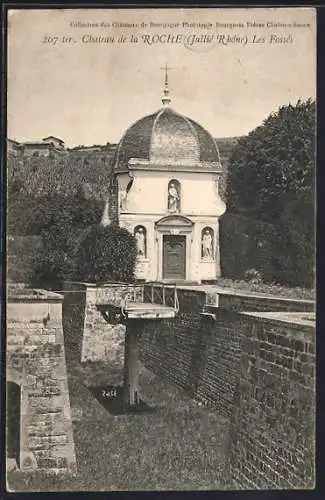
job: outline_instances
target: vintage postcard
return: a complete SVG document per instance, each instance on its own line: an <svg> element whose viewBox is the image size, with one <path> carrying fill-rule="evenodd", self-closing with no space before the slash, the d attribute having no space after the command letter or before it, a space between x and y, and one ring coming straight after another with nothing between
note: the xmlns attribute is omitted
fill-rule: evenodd
<svg viewBox="0 0 325 500"><path fill-rule="evenodd" d="M8 9L7 58L7 252L6 421L6 478L8 491L105 491L314 489L315 485L315 232L316 113L316 8L264 8L72 9Z"/></svg>

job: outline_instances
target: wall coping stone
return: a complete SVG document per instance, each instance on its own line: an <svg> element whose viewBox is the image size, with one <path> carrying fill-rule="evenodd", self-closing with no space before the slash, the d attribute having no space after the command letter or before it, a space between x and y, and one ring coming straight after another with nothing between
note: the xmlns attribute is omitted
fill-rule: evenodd
<svg viewBox="0 0 325 500"><path fill-rule="evenodd" d="M64 281L64 285L81 285L85 287L86 288L106 288L122 286L141 286L144 284L130 283L122 282L102 283L95 283L76 281L71 281L67 280L69 281ZM65 291L64 289L63 292Z"/></svg>
<svg viewBox="0 0 325 500"><path fill-rule="evenodd" d="M285 323L293 327L303 327L306 329L314 330L316 325L315 323L314 314L309 312L276 312L264 311L260 312L250 311L242 311L238 313L240 314L254 318L270 323L274 324Z"/></svg>
<svg viewBox="0 0 325 500"><path fill-rule="evenodd" d="M272 301L279 301L285 303L296 303L315 304L316 300L304 299L298 299L275 295L262 294L262 293L247 292L243 290L234 290L225 288L221 288L214 285L185 285L176 284L176 289L193 292L200 294L210 294L214 293L217 295L224 295L240 297L246 297L260 299L266 299ZM170 288L174 288L174 284L164 284L160 282L146 282L138 284L136 283L114 282L110 283L102 283L102 284L78 281L68 280L63 283L68 284L82 285L86 287L102 288L118 286L154 286Z"/></svg>
<svg viewBox="0 0 325 500"><path fill-rule="evenodd" d="M32 302L32 303L39 302L48 302L52 303L58 302L62 302L63 298L63 295L58 293L42 289L32 288L17 286L11 284L7 288L7 302L27 302L25 303Z"/></svg>
<svg viewBox="0 0 325 500"><path fill-rule="evenodd" d="M177 289L192 291L197 292L211 293L215 293L218 295L227 295L241 297L245 297L270 300L277 301L297 303L315 304L317 302L315 300L305 299L300 299L292 298L276 295L272 295L254 292L248 292L244 290L235 290L224 288L218 287L214 285L184 285L177 285ZM170 286L166 284L165 286ZM206 288L208 286L211 288Z"/></svg>

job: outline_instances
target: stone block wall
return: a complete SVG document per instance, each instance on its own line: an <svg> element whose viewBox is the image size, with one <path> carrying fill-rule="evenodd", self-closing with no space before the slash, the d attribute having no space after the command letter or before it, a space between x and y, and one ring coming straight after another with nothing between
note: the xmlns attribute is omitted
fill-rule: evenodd
<svg viewBox="0 0 325 500"><path fill-rule="evenodd" d="M315 341L314 326L310 319L310 313L300 313L286 312L247 313L228 310L218 307L210 307L216 318L201 315L202 295L192 291L180 291L179 296L181 310L175 319L149 323L145 326L142 336L141 357L144 364L156 374L181 388L194 398L230 419L231 428L227 459L224 476L226 488L240 489L271 488L314 488L315 382ZM272 302L268 308L274 311L273 307L276 302Z"/></svg>
<svg viewBox="0 0 325 500"><path fill-rule="evenodd" d="M75 350L77 360L82 362L89 361L115 361L121 354L120 344L124 343L125 331L125 326L120 324L114 325L108 324L103 317L97 307L99 305L109 303L115 303L119 304L122 298L131 293L130 300L141 300L142 292L142 287L140 286L134 289L127 285L108 285L98 286L87 283L71 282L64 283L64 301L63 305L64 313L64 329L65 341L68 342L69 350Z"/></svg>
<svg viewBox="0 0 325 500"><path fill-rule="evenodd" d="M306 489L315 487L315 335L314 328L303 321L289 322L280 318L272 319L262 315L246 317L245 326L242 330L240 365L237 394L231 420L230 447L224 477L231 477L234 488L291 489Z"/></svg>
<svg viewBox="0 0 325 500"><path fill-rule="evenodd" d="M195 311L191 305L187 311L182 310L175 319L148 322L144 327L141 339L141 347L140 356L145 366L162 378L180 387L190 396L216 410L224 416L230 417L231 415L239 368L240 352L240 326L237 326L238 335L234 331L239 320L238 315L223 311L218 311L218 326L216 330L216 322L201 317L200 310Z"/></svg>
<svg viewBox="0 0 325 500"><path fill-rule="evenodd" d="M108 300L114 300L113 295L115 290L110 288L99 290L95 287L86 287L86 301L84 325L84 331L81 355L81 361L96 361L100 360L107 361L114 361L121 351L118 346L124 341L125 327L122 325L111 325L107 323L98 310L96 305L101 302L105 302L105 295Z"/></svg>
<svg viewBox="0 0 325 500"><path fill-rule="evenodd" d="M50 473L75 472L76 466L69 397L62 325L62 297L53 293L29 290L22 290L17 294L9 292L7 302L6 376L6 391L7 431L6 435L7 465L9 469L17 467L23 470L41 469Z"/></svg>
<svg viewBox="0 0 325 500"><path fill-rule="evenodd" d="M80 362L84 335L85 314L86 296L86 290L84 284L66 282L64 285L64 298L62 306L64 341L70 355L74 356L76 361Z"/></svg>

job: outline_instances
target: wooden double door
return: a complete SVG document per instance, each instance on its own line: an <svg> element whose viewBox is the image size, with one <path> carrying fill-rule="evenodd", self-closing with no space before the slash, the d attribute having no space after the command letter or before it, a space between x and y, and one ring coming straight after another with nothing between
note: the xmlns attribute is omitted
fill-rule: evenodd
<svg viewBox="0 0 325 500"><path fill-rule="evenodd" d="M163 235L163 279L178 280L185 280L186 276L186 236L180 235Z"/></svg>

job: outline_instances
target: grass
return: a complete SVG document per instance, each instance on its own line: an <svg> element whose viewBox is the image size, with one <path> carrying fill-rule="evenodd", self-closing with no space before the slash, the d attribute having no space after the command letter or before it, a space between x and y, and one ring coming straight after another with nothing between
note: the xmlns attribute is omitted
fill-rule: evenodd
<svg viewBox="0 0 325 500"><path fill-rule="evenodd" d="M80 365L67 354L70 401L73 418L73 427L77 464L77 476L46 476L43 472L25 473L17 471L8 474L9 489L16 491L108 491L163 490L193 490L220 489L223 472L225 449L227 442L229 422L217 414L199 406L177 389L161 380L141 365L141 397L155 411L151 413L130 415L113 416L98 402L87 387L122 384L122 370L121 361L111 365L99 362Z"/></svg>

